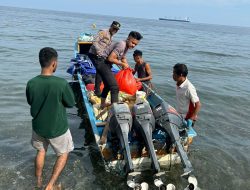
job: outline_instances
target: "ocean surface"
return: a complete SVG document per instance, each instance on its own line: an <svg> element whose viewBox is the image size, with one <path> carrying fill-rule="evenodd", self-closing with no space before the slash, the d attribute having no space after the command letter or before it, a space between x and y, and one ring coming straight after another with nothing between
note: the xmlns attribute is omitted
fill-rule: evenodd
<svg viewBox="0 0 250 190"><path fill-rule="evenodd" d="M198 120L195 128L198 134L191 147L189 156L194 168L201 189L208 190L221 190L250 189L250 83L250 28L192 23L171 22L165 21L84 14L37 10L5 7L0 7L0 149L0 189L26 190L35 187L34 166L34 159L36 152L30 145L31 131L31 118L25 95L25 89L27 81L40 73L40 66L38 60L38 53L40 49L46 46L54 47L59 53L59 67L55 74L70 81L70 77L65 71L73 54L73 48L75 40L81 32L90 32L94 34L100 29L108 27L113 20L119 20L122 26L120 30L114 37L115 41L125 39L132 29L141 32L144 37L136 48L143 51L144 59L151 64L153 75L153 81L159 94L172 105L176 106L175 84L172 78L172 67L178 62L187 64L189 71L188 77L197 89L202 105ZM67 165L59 180L65 189L69 190L98 189L127 189L124 178L104 171L96 159L90 157L90 148L76 150L70 155ZM76 148L82 148L84 141L84 129L80 129L84 124L77 115L77 108L68 109L68 118ZM181 166L175 166L167 173L166 182L175 184L178 190L185 189L186 181L180 177L182 170ZM44 170L44 183L49 179L55 159L53 151L49 149ZM150 172L145 174L142 180L150 183L150 189L154 189ZM132 51L127 55L130 66L134 66ZM92 24L97 25L96 29L92 29Z"/></svg>

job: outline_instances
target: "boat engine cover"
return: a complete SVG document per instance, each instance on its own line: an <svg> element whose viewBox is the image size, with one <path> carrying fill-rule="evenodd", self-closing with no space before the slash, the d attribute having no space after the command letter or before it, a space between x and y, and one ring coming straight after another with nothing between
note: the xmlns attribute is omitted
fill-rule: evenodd
<svg viewBox="0 0 250 190"><path fill-rule="evenodd" d="M136 127L137 122L140 123L141 126L146 123L150 123L151 129L152 130L151 133L155 128L155 119L154 117L150 106L149 103L145 102L141 103L139 103L135 104L132 110L132 115L134 115L134 124Z"/></svg>
<svg viewBox="0 0 250 190"><path fill-rule="evenodd" d="M117 127L121 126L121 124L128 124L130 128L128 129L131 130L132 122L132 118L130 110L127 104L125 103L113 103L113 104L109 112L109 116L110 120L109 123L109 127L112 133L113 132L115 131Z"/></svg>
<svg viewBox="0 0 250 190"><path fill-rule="evenodd" d="M183 119L179 113L171 106L167 103L166 102L162 102L162 103L154 108L153 109L153 113L155 117L155 119L158 125L162 127L165 125L167 125L169 122L180 128L180 127L184 125L183 120Z"/></svg>

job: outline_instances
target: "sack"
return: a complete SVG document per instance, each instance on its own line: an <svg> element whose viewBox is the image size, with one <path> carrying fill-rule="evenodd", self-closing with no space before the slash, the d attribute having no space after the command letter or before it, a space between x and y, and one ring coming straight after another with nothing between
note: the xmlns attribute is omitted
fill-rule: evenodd
<svg viewBox="0 0 250 190"><path fill-rule="evenodd" d="M142 82L138 82L136 83L137 87L137 91L138 89L139 91L143 89Z"/></svg>
<svg viewBox="0 0 250 190"><path fill-rule="evenodd" d="M95 87L95 84L94 83L90 83L86 85L86 89L89 91L94 91ZM100 87L101 93L104 87L103 81L100 86Z"/></svg>
<svg viewBox="0 0 250 190"><path fill-rule="evenodd" d="M95 83L95 75L82 75L82 81L86 84L84 85Z"/></svg>
<svg viewBox="0 0 250 190"><path fill-rule="evenodd" d="M137 91L136 94L136 99L135 103L138 103L147 102L146 97L146 92L142 91Z"/></svg>
<svg viewBox="0 0 250 190"><path fill-rule="evenodd" d="M67 69L67 73L71 74L72 75L76 74L78 72L82 74L80 75L94 75L96 74L96 70L93 64L90 59L83 60L76 58L75 59L71 59L71 66Z"/></svg>
<svg viewBox="0 0 250 190"><path fill-rule="evenodd" d="M119 90L127 93L133 95L135 94L138 88L136 87L138 86L136 81L132 73L132 69L131 68L127 68L127 69L122 70L118 72L115 76L116 79L119 87Z"/></svg>
<svg viewBox="0 0 250 190"><path fill-rule="evenodd" d="M115 74L116 74L120 71L119 70L113 67L112 66L111 71Z"/></svg>

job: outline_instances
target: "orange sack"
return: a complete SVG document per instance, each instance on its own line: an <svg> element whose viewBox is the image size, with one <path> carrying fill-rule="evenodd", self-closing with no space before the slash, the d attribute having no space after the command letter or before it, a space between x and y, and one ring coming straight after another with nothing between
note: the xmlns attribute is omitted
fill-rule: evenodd
<svg viewBox="0 0 250 190"><path fill-rule="evenodd" d="M126 68L128 69L120 70L115 76L115 77L117 81L119 88L119 90L129 94L134 95L138 89L140 86L141 88L141 82L136 82L136 81L132 73L132 69L130 68Z"/></svg>

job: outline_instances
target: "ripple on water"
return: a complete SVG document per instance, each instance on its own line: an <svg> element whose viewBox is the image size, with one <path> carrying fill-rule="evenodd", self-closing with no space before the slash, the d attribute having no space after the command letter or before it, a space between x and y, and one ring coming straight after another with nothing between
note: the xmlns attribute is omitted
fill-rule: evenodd
<svg viewBox="0 0 250 190"><path fill-rule="evenodd" d="M188 23L161 22L157 20L119 18L125 27L115 35L115 41L122 40L132 30L142 31L144 37L137 48L143 50L144 59L152 65L153 80L160 95L173 105L176 105L175 92L175 84L172 78L172 66L178 62L187 63L189 70L189 77L197 89L202 104L202 108L195 128L198 134L191 148L190 158L193 164L200 186L204 189L249 189L249 160L250 156L249 143L249 107L249 64L250 56L249 51L250 47L249 28ZM60 62L56 75L69 79L69 75L65 71L73 54L74 39L81 33L85 31L95 33L99 29L107 27L113 17L37 10L0 7L1 28L0 63L1 72L0 79L0 141L1 145L0 154L0 189L30 189L34 184L34 176L33 159L35 152L29 144L31 132L31 119L25 97L25 87L28 80L41 72L38 59L38 52L42 47L51 46L58 49ZM67 189L124 189L126 185L123 178L104 172L98 161L96 164L89 156L90 149L78 151L71 155L65 171L60 179ZM82 147L84 142L83 131L78 129L81 123L78 119L69 117L70 126L75 129L72 133L78 147ZM183 189L185 182L179 176L182 171L181 166L175 166L168 175L166 181L175 183L179 189ZM50 175L55 157L50 150L45 173L46 180ZM126 56L132 67L134 63L131 50ZM144 179L148 180L152 188L152 179L147 172ZM97 26L97 30L93 31L89 28L94 22Z"/></svg>

